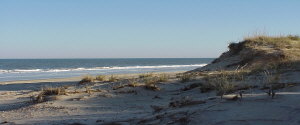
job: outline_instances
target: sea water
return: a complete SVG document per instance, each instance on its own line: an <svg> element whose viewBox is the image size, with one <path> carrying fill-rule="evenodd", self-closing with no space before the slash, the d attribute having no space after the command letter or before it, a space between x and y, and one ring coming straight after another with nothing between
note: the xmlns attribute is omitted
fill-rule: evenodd
<svg viewBox="0 0 300 125"><path fill-rule="evenodd" d="M0 59L0 81L32 80L39 79L59 78L74 77L86 75L96 75L119 74L137 73L158 72L168 72L183 71L187 71L204 66L209 63L214 59L212 58L128 58L114 58L112 59L107 58L103 59Z"/></svg>

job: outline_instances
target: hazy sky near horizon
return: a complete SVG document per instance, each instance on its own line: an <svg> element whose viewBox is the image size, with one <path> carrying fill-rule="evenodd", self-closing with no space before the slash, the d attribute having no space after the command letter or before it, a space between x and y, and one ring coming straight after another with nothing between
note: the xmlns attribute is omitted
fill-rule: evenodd
<svg viewBox="0 0 300 125"><path fill-rule="evenodd" d="M250 35L256 32L265 32L272 35L287 34L300 34L300 1L298 0L187 0L79 0L0 0L0 58L144 58L161 58L168 57L175 58L182 57L180 58L216 57L226 50L229 42L241 40L245 36Z"/></svg>

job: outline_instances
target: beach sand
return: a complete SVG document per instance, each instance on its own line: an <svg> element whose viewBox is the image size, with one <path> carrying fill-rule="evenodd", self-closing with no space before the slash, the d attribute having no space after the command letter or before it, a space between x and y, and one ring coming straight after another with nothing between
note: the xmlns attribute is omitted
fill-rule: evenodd
<svg viewBox="0 0 300 125"><path fill-rule="evenodd" d="M253 88L245 91L242 99L231 100L236 94L227 95L220 99L220 96L216 96L216 91L202 93L198 87L190 87L192 84L205 83L203 77L211 73L199 75L191 80L183 83L175 75L181 72L173 72L171 73L162 73L169 75L169 80L165 82L160 82L156 84L161 90L155 91L146 89L142 82L135 87L126 86L129 78L134 78L139 79L140 74L130 74L116 75L117 78L122 79L117 82L102 82L96 81L92 83L87 83L82 85L78 84L82 77L59 79L38 80L24 81L4 82L0 83L0 124L86 124L154 124L206 124L217 125L221 124L236 125L246 125L250 124L261 125L273 125L288 124L295 125L300 124L300 101L299 97L300 91L298 84L292 87L288 87L277 91L274 100L270 97L262 90ZM63 85L66 89L66 95L51 96L48 101L37 103L32 102L40 92L42 88L51 87L57 87ZM300 74L298 72L287 76L295 77ZM249 81L256 81L250 79Z"/></svg>

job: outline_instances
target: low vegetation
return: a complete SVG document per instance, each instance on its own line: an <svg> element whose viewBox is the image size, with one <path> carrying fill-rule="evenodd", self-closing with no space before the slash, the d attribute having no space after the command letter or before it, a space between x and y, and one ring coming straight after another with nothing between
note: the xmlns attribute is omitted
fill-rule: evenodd
<svg viewBox="0 0 300 125"><path fill-rule="evenodd" d="M184 74L180 74L176 77L179 77L179 79L182 83L191 81L191 80L195 78L195 77L196 76L191 73L182 73Z"/></svg>
<svg viewBox="0 0 300 125"><path fill-rule="evenodd" d="M79 83L80 84L84 84L94 82L95 78L93 76L87 75L89 76L85 76Z"/></svg>
<svg viewBox="0 0 300 125"><path fill-rule="evenodd" d="M43 88L40 93L37 97L32 100L37 103L48 101L51 100L55 100L57 95L65 95L66 93L66 91L64 87L46 87L48 88ZM55 96L53 97L51 99L51 96Z"/></svg>
<svg viewBox="0 0 300 125"><path fill-rule="evenodd" d="M149 77L144 79L145 84L145 88L150 90L157 91L161 89L156 85L158 82L158 78L156 77Z"/></svg>
<svg viewBox="0 0 300 125"><path fill-rule="evenodd" d="M116 76L112 75L110 76L108 81L111 82L117 82L118 80L118 78Z"/></svg>
<svg viewBox="0 0 300 125"><path fill-rule="evenodd" d="M136 80L132 78L133 79L129 79L128 82L127 86L128 85L130 87L135 87L140 86L139 82Z"/></svg>
<svg viewBox="0 0 300 125"><path fill-rule="evenodd" d="M106 78L105 75L97 75L95 79L99 81L105 81Z"/></svg>
<svg viewBox="0 0 300 125"><path fill-rule="evenodd" d="M223 95L232 93L239 90L244 88L243 85L237 83L244 81L244 75L246 75L245 72L244 72L237 70L235 71L220 71L217 73L211 75L204 78L205 81L206 79L206 83L201 84L201 85L200 89L202 93L208 92L214 90L216 90L216 94L222 97Z"/></svg>
<svg viewBox="0 0 300 125"><path fill-rule="evenodd" d="M220 76L222 77L218 77L214 79L213 83L215 88L216 88L217 94L218 95L222 97L223 95L228 94L234 92L234 83L231 81L227 79L229 78L225 75Z"/></svg>
<svg viewBox="0 0 300 125"><path fill-rule="evenodd" d="M167 82L168 81L170 76L166 74L160 74L158 77L157 83L158 82Z"/></svg>
<svg viewBox="0 0 300 125"><path fill-rule="evenodd" d="M152 73L143 73L145 74L141 74L140 73L139 78L144 78L153 77L155 75Z"/></svg>
<svg viewBox="0 0 300 125"><path fill-rule="evenodd" d="M266 46L273 45L273 47L278 48L300 48L300 37L296 35L292 36L294 35L281 36L277 37L266 36L260 35L262 36L249 37L244 39L245 46L252 46L250 47L257 46Z"/></svg>

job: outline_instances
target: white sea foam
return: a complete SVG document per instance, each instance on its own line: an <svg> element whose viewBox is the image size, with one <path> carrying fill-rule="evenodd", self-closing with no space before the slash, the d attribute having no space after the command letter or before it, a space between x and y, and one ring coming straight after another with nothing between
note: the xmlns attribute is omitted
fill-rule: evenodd
<svg viewBox="0 0 300 125"><path fill-rule="evenodd" d="M4 70L0 69L0 73L26 73L43 72L61 72L78 71L87 71L104 70L118 70L135 69L152 69L169 68L173 68L190 67L202 67L208 64L193 64L191 65L167 65L149 66L134 66L118 67L119 66L113 67L103 67L85 68L72 68L66 69L68 68L62 69L20 69L8 70Z"/></svg>

